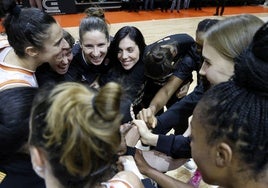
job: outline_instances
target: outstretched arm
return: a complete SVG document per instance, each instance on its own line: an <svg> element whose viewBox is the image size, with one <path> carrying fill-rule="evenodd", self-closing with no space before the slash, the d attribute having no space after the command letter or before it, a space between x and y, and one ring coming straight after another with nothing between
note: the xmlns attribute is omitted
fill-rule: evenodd
<svg viewBox="0 0 268 188"><path fill-rule="evenodd" d="M156 123L154 117L155 114L164 107L173 94L174 94L184 81L175 76L171 76L167 83L160 89L152 100L150 104L149 108L143 109L139 112L138 117L140 119L144 120L150 127L154 128Z"/></svg>
<svg viewBox="0 0 268 188"><path fill-rule="evenodd" d="M154 180L159 185L162 187L175 188L192 188L194 187L190 185L180 181L167 175L163 173L158 171L150 166L145 160L142 154L142 151L138 150L137 150L135 154L135 160L138 167L141 173Z"/></svg>

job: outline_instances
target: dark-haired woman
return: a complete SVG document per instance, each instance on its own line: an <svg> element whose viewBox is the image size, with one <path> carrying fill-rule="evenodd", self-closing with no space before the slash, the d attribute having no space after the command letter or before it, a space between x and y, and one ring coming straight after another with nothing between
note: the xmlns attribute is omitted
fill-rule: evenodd
<svg viewBox="0 0 268 188"><path fill-rule="evenodd" d="M111 62L114 64L114 68L110 70L109 75L107 81L115 81L123 85L127 95L132 102L135 115L141 109L141 105L144 89L145 82L144 69L144 64L142 58L146 44L143 35L139 29L135 27L131 26L125 26L118 30L114 36L113 40L111 44L110 53Z"/></svg>
<svg viewBox="0 0 268 188"><path fill-rule="evenodd" d="M24 86L37 87L38 85L34 74L37 67L45 62L56 62L62 59L63 48L66 42L63 38L63 32L60 26L52 16L45 13L38 9L34 8L20 9L14 0L8 1L9 0L4 0L0 5L1 13L9 13L4 19L3 25L8 39L8 43L10 46L2 48L0 52L0 90L17 86Z"/></svg>
<svg viewBox="0 0 268 188"><path fill-rule="evenodd" d="M63 36L65 40L66 40L68 44L63 47L63 56L61 60L57 62L49 63L45 63L38 67L36 71L36 76L38 84L40 87L48 83L57 83L65 81L72 81L73 79L67 72L69 68L71 62L73 58L72 48L75 42L75 41L71 34L65 30L63 30Z"/></svg>
<svg viewBox="0 0 268 188"><path fill-rule="evenodd" d="M150 122L150 117L158 113L165 105L169 107L181 98L186 95L190 84L192 80L192 71L198 71L201 65L200 57L197 52L196 45L194 39L190 36L186 34L175 34L166 37L146 47L145 53L143 58L145 66L145 74L148 79L145 89L145 92L143 100L144 108L139 113L139 118L144 119L148 124L153 126L153 122ZM180 132L181 134L185 131L187 127L183 127ZM186 85L186 91L182 94L183 89Z"/></svg>

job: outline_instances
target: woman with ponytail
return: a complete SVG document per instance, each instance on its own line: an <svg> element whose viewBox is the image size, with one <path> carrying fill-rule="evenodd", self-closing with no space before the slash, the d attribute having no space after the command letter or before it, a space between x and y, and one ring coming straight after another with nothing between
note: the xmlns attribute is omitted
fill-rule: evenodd
<svg viewBox="0 0 268 188"><path fill-rule="evenodd" d="M7 41L4 46L0 46L0 90L12 87L21 86L37 87L38 85L34 74L37 67L46 61L51 63L60 61L62 59L63 47L68 44L63 38L63 33L62 29L53 17L36 8L20 9L14 0L2 0L0 4L0 16L4 18L3 24L7 37Z"/></svg>
<svg viewBox="0 0 268 188"><path fill-rule="evenodd" d="M37 174L45 180L47 188L71 187L91 187L120 187L124 188L133 187L137 188L143 187L139 178L134 173L123 171L118 174L115 167L117 159L117 153L120 148L121 138L119 129L122 118L120 111L120 101L122 93L122 89L120 85L112 82L105 85L98 92L81 84L73 82L68 82L49 88L45 88L40 91L35 98L33 104L30 121L30 130L29 143L33 167Z"/></svg>

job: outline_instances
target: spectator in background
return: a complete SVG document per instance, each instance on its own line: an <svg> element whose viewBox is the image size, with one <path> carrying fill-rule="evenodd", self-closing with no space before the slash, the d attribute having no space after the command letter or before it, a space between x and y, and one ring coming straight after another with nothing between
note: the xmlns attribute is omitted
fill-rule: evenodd
<svg viewBox="0 0 268 188"><path fill-rule="evenodd" d="M175 8L176 6L177 12L178 14L180 11L179 12L180 8L181 0L172 0L171 8L170 9L172 14L173 12L173 11Z"/></svg>
<svg viewBox="0 0 268 188"><path fill-rule="evenodd" d="M154 1L156 0L145 0L144 6L144 10L147 11L148 9L152 11L154 10Z"/></svg>
<svg viewBox="0 0 268 188"><path fill-rule="evenodd" d="M193 6L195 9L195 10L199 9L197 10L202 10L202 0L194 0L193 2Z"/></svg>
<svg viewBox="0 0 268 188"><path fill-rule="evenodd" d="M169 0L161 0L160 6L161 10L162 13L163 11L167 12L169 7Z"/></svg>
<svg viewBox="0 0 268 188"><path fill-rule="evenodd" d="M29 0L30 6L32 7L39 8L37 9L43 10L42 4L42 0Z"/></svg>
<svg viewBox="0 0 268 188"><path fill-rule="evenodd" d="M184 4L183 8L186 9L188 9L190 4L190 0L184 0Z"/></svg>
<svg viewBox="0 0 268 188"><path fill-rule="evenodd" d="M139 4L138 0L129 0L129 12L133 12L131 11L138 12L139 10Z"/></svg>
<svg viewBox="0 0 268 188"><path fill-rule="evenodd" d="M226 1L227 0L216 0L216 14L215 12L214 16L220 16L218 15L222 16L224 12Z"/></svg>

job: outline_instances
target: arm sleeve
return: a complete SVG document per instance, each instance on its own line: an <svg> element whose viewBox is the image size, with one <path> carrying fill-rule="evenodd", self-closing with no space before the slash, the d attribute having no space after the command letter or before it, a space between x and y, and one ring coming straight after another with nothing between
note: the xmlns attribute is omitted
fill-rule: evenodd
<svg viewBox="0 0 268 188"><path fill-rule="evenodd" d="M181 80L185 80L193 78L192 77L192 72L196 70L197 64L190 56L186 55L179 64L177 69L178 70L174 71L174 76L175 76L181 79Z"/></svg>
<svg viewBox="0 0 268 188"><path fill-rule="evenodd" d="M189 137L185 137L181 135L159 135L159 139L158 140L157 145L155 148L156 150L164 153L174 158L190 158L191 156L190 139Z"/></svg>

